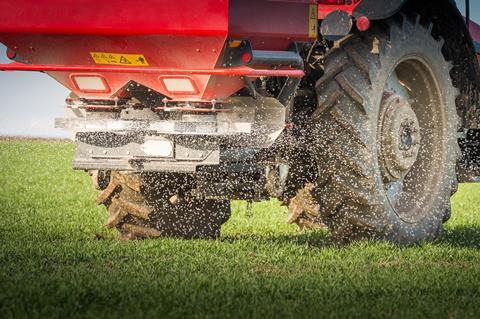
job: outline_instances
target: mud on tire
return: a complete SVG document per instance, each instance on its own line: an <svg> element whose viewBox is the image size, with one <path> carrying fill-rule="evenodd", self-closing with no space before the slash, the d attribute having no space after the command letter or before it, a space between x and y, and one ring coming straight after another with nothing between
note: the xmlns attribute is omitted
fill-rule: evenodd
<svg viewBox="0 0 480 319"><path fill-rule="evenodd" d="M230 205L228 201L202 200L183 197L191 186L190 176L179 174L143 173L141 174L112 171L108 179L108 184L97 197L97 204L102 204L106 206L109 214L109 218L105 227L118 229L124 238L128 239L143 238L166 237L214 239L220 235L221 225L227 221L230 215Z"/></svg>
<svg viewBox="0 0 480 319"><path fill-rule="evenodd" d="M449 73L452 67L442 56L443 40L434 38L431 34L432 26L421 24L419 16L408 19L402 15L373 28L369 33L354 35L341 43L339 47L332 49L325 61L325 73L316 84L318 106L312 117L307 137L318 168L318 179L310 193L316 200L316 218L327 225L336 239L345 240L364 238L386 239L401 244L408 244L437 237L450 210L450 196L456 188L455 164L459 155L459 150L456 137L458 119L455 104L457 90L453 87Z"/></svg>

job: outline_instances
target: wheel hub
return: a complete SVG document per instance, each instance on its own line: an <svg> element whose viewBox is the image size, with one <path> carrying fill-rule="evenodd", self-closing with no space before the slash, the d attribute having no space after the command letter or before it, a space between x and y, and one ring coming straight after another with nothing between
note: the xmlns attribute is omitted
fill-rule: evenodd
<svg viewBox="0 0 480 319"><path fill-rule="evenodd" d="M385 94L382 103L382 116L380 132L381 134L381 159L383 170L384 179L391 182L399 180L405 176L416 161L420 147L420 129L417 117L410 104L406 99L399 95L395 94Z"/></svg>

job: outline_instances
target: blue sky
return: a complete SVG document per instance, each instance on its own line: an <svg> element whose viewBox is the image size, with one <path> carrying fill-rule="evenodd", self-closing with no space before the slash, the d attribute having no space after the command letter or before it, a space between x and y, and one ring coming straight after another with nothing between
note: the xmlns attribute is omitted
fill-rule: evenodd
<svg viewBox="0 0 480 319"><path fill-rule="evenodd" d="M63 116L63 110L64 100L69 91L45 74L29 72L0 72L0 93L1 97L0 114L0 135L14 135L31 136L54 137L69 137L68 132L54 128L54 118ZM476 0L471 0L471 15L474 20L480 21L480 1ZM0 63L6 63L10 61L4 55L5 47L0 44ZM464 7L460 5L460 9L464 12Z"/></svg>

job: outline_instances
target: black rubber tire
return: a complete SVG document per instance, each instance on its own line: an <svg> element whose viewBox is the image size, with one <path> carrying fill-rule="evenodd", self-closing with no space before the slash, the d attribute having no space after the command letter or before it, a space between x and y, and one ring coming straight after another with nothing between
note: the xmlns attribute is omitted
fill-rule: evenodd
<svg viewBox="0 0 480 319"><path fill-rule="evenodd" d="M230 218L230 201L223 201L202 199L184 198L185 194L192 183L191 179L188 175L176 174L146 173L141 174L112 171L110 177L110 183L100 194L97 199L97 204L102 204L106 206L109 213L109 219L105 227L118 229L125 239L164 237L173 237L187 239L214 239L219 237L221 226Z"/></svg>
<svg viewBox="0 0 480 319"><path fill-rule="evenodd" d="M367 238L384 239L400 244L408 245L419 241L436 239L443 231L442 222L447 219L450 211L450 197L457 187L455 165L460 153L456 136L458 119L455 102L458 91L454 88L449 74L451 67L442 54L443 40L436 40L431 34L432 26L421 24L418 16L411 19L400 15L373 27L371 31L351 36L330 52L325 61L325 73L316 84L318 106L312 117L308 135L310 150L315 155L319 176L312 194L318 203L319 211L318 219L329 227L334 238L340 241L348 241ZM438 85L438 113L442 123L435 123L432 129L442 133L440 146L436 146L435 163L424 167L437 167L425 173L425 182L418 184L418 192L432 188L417 197L426 198L423 207L413 199L415 214L406 210L400 214L398 207L390 203L383 183L379 157L379 117L384 90L393 70L408 59L424 66ZM431 157L422 150L431 146L421 146L417 162ZM427 186L427 181L436 181ZM439 131L436 126L443 127ZM421 94L427 94L425 89Z"/></svg>

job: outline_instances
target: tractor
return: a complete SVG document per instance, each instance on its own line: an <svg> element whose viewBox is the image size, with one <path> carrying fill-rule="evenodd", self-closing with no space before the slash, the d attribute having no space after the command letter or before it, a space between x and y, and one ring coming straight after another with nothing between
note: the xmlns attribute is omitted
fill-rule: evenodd
<svg viewBox="0 0 480 319"><path fill-rule="evenodd" d="M301 230L328 227L334 241L345 242L362 239L376 239L406 245L438 238L451 214L450 198L460 182L475 182L480 172L480 115L479 84L480 27L471 21L469 0L459 0L467 10L462 14L453 0L204 0L200 1L154 0L129 3L120 0L100 1L17 0L0 2L0 42L6 46L11 63L0 65L2 71L43 71L71 91L65 102L65 117L56 119L54 126L71 131L76 147L73 169L88 171L98 192L97 204L106 206L109 215L106 227L117 229L125 239L167 237L215 239L219 236L222 225L231 217L230 200L260 201L276 198L289 209L288 222L297 224Z"/></svg>

